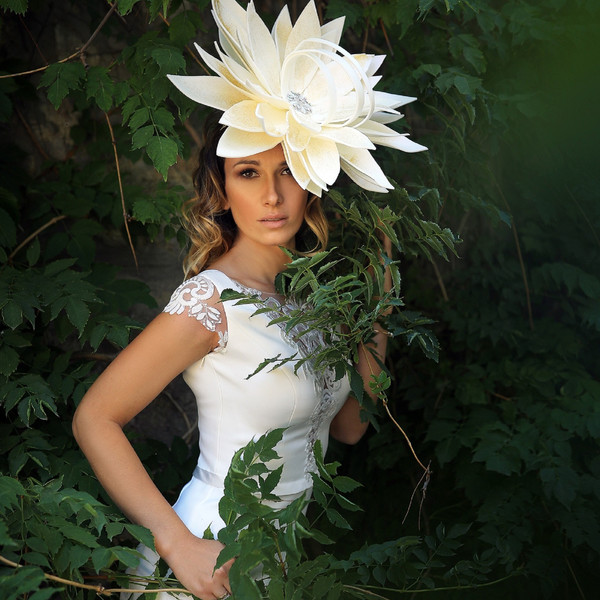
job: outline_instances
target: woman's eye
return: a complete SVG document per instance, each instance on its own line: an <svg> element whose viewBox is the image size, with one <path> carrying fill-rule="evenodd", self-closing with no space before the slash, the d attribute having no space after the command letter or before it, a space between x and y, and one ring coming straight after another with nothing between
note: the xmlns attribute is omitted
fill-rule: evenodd
<svg viewBox="0 0 600 600"><path fill-rule="evenodd" d="M291 175L291 171L289 167L285 167L282 171L282 175Z"/></svg>
<svg viewBox="0 0 600 600"><path fill-rule="evenodd" d="M250 178L255 176L256 175L256 171L253 169L244 169L244 170L240 172L240 175L245 178Z"/></svg>

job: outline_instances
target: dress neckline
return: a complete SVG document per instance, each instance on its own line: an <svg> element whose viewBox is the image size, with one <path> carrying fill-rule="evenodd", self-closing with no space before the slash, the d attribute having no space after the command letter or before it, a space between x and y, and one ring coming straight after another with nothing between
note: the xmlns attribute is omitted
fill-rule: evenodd
<svg viewBox="0 0 600 600"><path fill-rule="evenodd" d="M268 292L255 288L248 286L233 278L223 271L215 268L205 270L208 271L213 271L219 273L223 275L243 291L252 295L258 295L265 301L270 299L276 301L279 305L283 305L282 299L286 298L281 294Z"/></svg>

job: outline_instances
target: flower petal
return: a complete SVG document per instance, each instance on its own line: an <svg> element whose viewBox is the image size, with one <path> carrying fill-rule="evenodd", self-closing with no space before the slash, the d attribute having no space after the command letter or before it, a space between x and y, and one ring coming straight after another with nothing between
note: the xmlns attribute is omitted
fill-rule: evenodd
<svg viewBox="0 0 600 600"><path fill-rule="evenodd" d="M224 79L218 76L190 76L166 75L169 79L181 92L194 101L220 110L226 110L231 106L238 102L245 100L248 97L240 90Z"/></svg>
<svg viewBox="0 0 600 600"><path fill-rule="evenodd" d="M370 139L376 144L393 148L409 153L413 153L427 150L428 148L409 139L407 134L398 134L394 136L381 136L383 137L370 136Z"/></svg>
<svg viewBox="0 0 600 600"><path fill-rule="evenodd" d="M369 138L372 142L376 144L390 147L411 153L427 150L427 148L407 138L407 134L401 134L381 123L370 120L365 123L360 125L358 129Z"/></svg>
<svg viewBox="0 0 600 600"><path fill-rule="evenodd" d="M245 35L246 11L234 0L219 0L212 2L212 14L219 31L219 42L227 54L238 61L240 64L244 64L244 47L248 47L247 40L247 36Z"/></svg>
<svg viewBox="0 0 600 600"><path fill-rule="evenodd" d="M288 131L289 127L287 119L287 111L279 109L267 103L259 103L256 108L256 116L261 126L261 130L271 136L278 137L284 137Z"/></svg>
<svg viewBox="0 0 600 600"><path fill-rule="evenodd" d="M373 191L383 192L394 188L389 182L381 169L368 150L343 147L340 147L341 167L344 172L354 181L363 188Z"/></svg>
<svg viewBox="0 0 600 600"><path fill-rule="evenodd" d="M301 152L306 148L313 134L318 132L314 132L309 128L304 126L295 119L293 114L291 112L287 114L288 130L286 136L286 141L290 149L295 152Z"/></svg>
<svg viewBox="0 0 600 600"><path fill-rule="evenodd" d="M219 122L224 125L240 130L248 132L263 132L262 124L256 114L258 103L254 100L246 100L236 104L224 112Z"/></svg>
<svg viewBox="0 0 600 600"><path fill-rule="evenodd" d="M305 40L311 38L319 38L321 30L318 14L313 0L311 0L306 6L298 18L291 31L287 41L285 54L286 56L295 50L298 45Z"/></svg>
<svg viewBox="0 0 600 600"><path fill-rule="evenodd" d="M325 138L312 137L304 153L305 156L312 169L319 179L328 185L332 185L338 177L340 170L340 156L335 142Z"/></svg>
<svg viewBox="0 0 600 600"><path fill-rule="evenodd" d="M387 93L379 91L375 91L375 110L378 111L390 109L394 109L414 101L417 98Z"/></svg>
<svg viewBox="0 0 600 600"><path fill-rule="evenodd" d="M303 189L307 189L310 184L310 176L304 165L304 163L301 157L300 153L291 150L285 142L282 145L286 162L295 180Z"/></svg>
<svg viewBox="0 0 600 600"><path fill-rule="evenodd" d="M271 149L278 145L282 140L268 135L262 132L249 133L244 131L238 130L228 126L220 138L217 148L217 155L226 158L235 158L251 156L258 153Z"/></svg>
<svg viewBox="0 0 600 600"><path fill-rule="evenodd" d="M254 69L255 73L260 74L268 90L275 95L280 95L280 62L279 55L274 41L269 30L262 20L257 14L253 3L250 1L247 11L247 17L249 40Z"/></svg>
<svg viewBox="0 0 600 600"><path fill-rule="evenodd" d="M375 146L366 134L352 127L323 127L321 135L337 143L352 147L358 148L375 149Z"/></svg>
<svg viewBox="0 0 600 600"><path fill-rule="evenodd" d="M292 27L291 19L287 5L284 5L272 29L272 36L278 51L280 63L279 68L285 57L285 52L286 46Z"/></svg>
<svg viewBox="0 0 600 600"><path fill-rule="evenodd" d="M306 155L306 151L297 154L301 161L309 176L311 184L321 189L326 190L328 189L327 184L319 175L315 170L313 165L308 159Z"/></svg>
<svg viewBox="0 0 600 600"><path fill-rule="evenodd" d="M337 45L339 44L343 30L345 19L346 18L342 16L329 22L325 24L321 27L321 37L328 40Z"/></svg>

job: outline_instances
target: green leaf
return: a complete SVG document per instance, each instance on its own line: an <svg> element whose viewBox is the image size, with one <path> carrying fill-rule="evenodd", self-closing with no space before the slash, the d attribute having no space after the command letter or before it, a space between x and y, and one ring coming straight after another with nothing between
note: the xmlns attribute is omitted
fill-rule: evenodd
<svg viewBox="0 0 600 600"><path fill-rule="evenodd" d="M4 509L17 507L19 506L21 497L26 495L25 487L15 478L3 475L0 475L0 506Z"/></svg>
<svg viewBox="0 0 600 600"><path fill-rule="evenodd" d="M326 508L325 513L329 521L338 528L350 530L353 529L346 519L336 510L332 508Z"/></svg>
<svg viewBox="0 0 600 600"><path fill-rule="evenodd" d="M203 23L202 14L190 11L183 11L171 18L169 30L169 38L173 44L182 48L197 36L199 30L206 29L206 25Z"/></svg>
<svg viewBox="0 0 600 600"><path fill-rule="evenodd" d="M33 241L29 246L26 253L27 260L30 267L34 266L40 258L41 248L38 236Z"/></svg>
<svg viewBox="0 0 600 600"><path fill-rule="evenodd" d="M361 487L360 483L346 476L337 476L333 478L333 486L339 491L343 493L350 492L359 487Z"/></svg>
<svg viewBox="0 0 600 600"><path fill-rule="evenodd" d="M114 83L108 74L108 68L97 66L93 66L88 69L88 73L86 90L88 99L94 98L99 108L105 112L108 112L112 106L114 90Z"/></svg>
<svg viewBox="0 0 600 600"><path fill-rule="evenodd" d="M261 600L262 596L258 587L254 579L248 576L242 576L236 586L232 588L233 596L241 598L245 600Z"/></svg>
<svg viewBox="0 0 600 600"><path fill-rule="evenodd" d="M19 544L9 535L9 531L4 521L0 519L0 545L7 548L10 547L19 547Z"/></svg>
<svg viewBox="0 0 600 600"><path fill-rule="evenodd" d="M8 212L0 207L0 245L9 248L16 244L16 227L15 222ZM1 192L4 188L0 188Z"/></svg>
<svg viewBox="0 0 600 600"><path fill-rule="evenodd" d="M141 0L117 0L117 8L120 14L124 16L131 12L132 9L135 4Z"/></svg>
<svg viewBox="0 0 600 600"><path fill-rule="evenodd" d="M0 349L0 374L1 374L7 377L16 371L20 361L19 355L17 351L13 348L6 346L2 346Z"/></svg>
<svg viewBox="0 0 600 600"><path fill-rule="evenodd" d="M5 324L10 328L14 330L22 324L23 320L23 313L21 307L14 300L10 300L2 307L2 317Z"/></svg>
<svg viewBox="0 0 600 600"><path fill-rule="evenodd" d="M140 128L135 131L132 136L132 149L139 149L147 146L152 137L154 133L155 129L153 125L148 125Z"/></svg>
<svg viewBox="0 0 600 600"><path fill-rule="evenodd" d="M152 136L147 145L146 150L155 167L162 176L166 182L168 169L177 161L178 151L177 143L173 139L160 136Z"/></svg>
<svg viewBox="0 0 600 600"><path fill-rule="evenodd" d="M138 94L130 97L124 102L121 110L122 112L122 116L123 124L127 123L130 118L141 102L141 98Z"/></svg>
<svg viewBox="0 0 600 600"><path fill-rule="evenodd" d="M0 8L4 10L9 10L17 14L23 15L27 12L28 6L28 0L0 0Z"/></svg>
<svg viewBox="0 0 600 600"><path fill-rule="evenodd" d="M85 77L85 69L80 62L55 63L49 66L44 72L40 81L39 87L48 87L48 97L56 109L61 105L62 101L68 94L72 90L80 89L81 82Z"/></svg>
<svg viewBox="0 0 600 600"><path fill-rule="evenodd" d="M176 74L185 70L186 65L182 50L178 48L167 46L155 48L151 51L151 55L159 67L159 74L162 76L168 74Z"/></svg>
<svg viewBox="0 0 600 600"><path fill-rule="evenodd" d="M81 336L90 316L90 310L85 302L75 297L68 297L65 308L66 313L69 320L79 331L79 336Z"/></svg>
<svg viewBox="0 0 600 600"><path fill-rule="evenodd" d="M137 541L140 542L150 549L154 550L154 538L151 532L145 527L133 524L125 523L125 528L130 534L134 536Z"/></svg>
<svg viewBox="0 0 600 600"><path fill-rule="evenodd" d="M134 111L129 120L129 126L131 131L134 132L138 129L148 121L150 117L150 112L147 107L143 107ZM123 116L125 122L125 113Z"/></svg>
<svg viewBox="0 0 600 600"><path fill-rule="evenodd" d="M113 553L110 549L103 547L98 547L93 550L91 557L92 562L95 572L98 573L103 569L105 569L110 566L114 559Z"/></svg>
<svg viewBox="0 0 600 600"><path fill-rule="evenodd" d="M99 547L95 536L85 529L69 523L66 523L61 528L61 532L65 537L89 547L94 548Z"/></svg>

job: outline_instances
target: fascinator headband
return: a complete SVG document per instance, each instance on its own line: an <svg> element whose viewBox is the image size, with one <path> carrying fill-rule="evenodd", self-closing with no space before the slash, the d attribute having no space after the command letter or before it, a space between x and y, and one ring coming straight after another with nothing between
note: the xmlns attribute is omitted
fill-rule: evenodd
<svg viewBox="0 0 600 600"><path fill-rule="evenodd" d="M215 43L218 60L195 44L200 55L216 76L191 76L169 75L171 82L193 101L224 111L219 123L227 126L217 146L217 155L226 158L245 157L268 150L280 144L292 174L301 187L319 196L334 182L342 169L355 183L368 190L383 192L393 188L370 152L378 144L409 152L416 152L427 149L385 125L403 117L396 109L416 99L373 90L380 78L375 74L385 57L368 54L350 54L339 45L344 21L343 17L321 26L313 0L305 8L293 26L287 6L282 9L271 32L257 14L252 0L245 11L235 0L212 0L213 16L218 27L220 45Z"/></svg>

